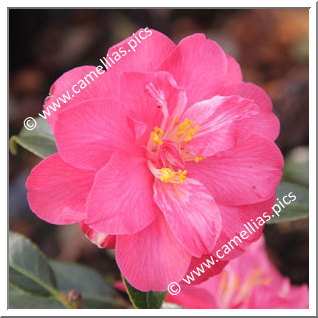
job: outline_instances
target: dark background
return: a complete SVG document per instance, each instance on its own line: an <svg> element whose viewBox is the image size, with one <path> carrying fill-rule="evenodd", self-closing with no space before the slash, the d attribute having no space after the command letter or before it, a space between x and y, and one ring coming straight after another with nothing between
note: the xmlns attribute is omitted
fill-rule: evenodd
<svg viewBox="0 0 318 318"><path fill-rule="evenodd" d="M297 146L308 147L308 29L309 11L301 9L210 9L62 9L9 9L9 82L10 106L9 110L10 136L19 132L25 118L31 116L35 117L41 111L44 99L48 94L50 86L63 73L76 66L87 65L98 65L101 57L106 55L108 48L127 37L141 27L153 28L164 33L177 43L182 38L197 32L205 33L207 37L217 41L225 51L235 57L241 65L244 79L259 85L267 91L274 103L274 110L281 122L281 132L277 143L285 155ZM111 252L106 253L92 244L82 235L77 226L54 226L38 219L29 209L26 198L25 181L31 170L41 159L22 149L17 156L10 155L9 217L10 229L24 234L41 247L47 256L86 264L97 269L111 281L119 278L119 273ZM265 233L269 253L273 261L284 275L289 276L294 284L308 282L308 220L266 226Z"/></svg>

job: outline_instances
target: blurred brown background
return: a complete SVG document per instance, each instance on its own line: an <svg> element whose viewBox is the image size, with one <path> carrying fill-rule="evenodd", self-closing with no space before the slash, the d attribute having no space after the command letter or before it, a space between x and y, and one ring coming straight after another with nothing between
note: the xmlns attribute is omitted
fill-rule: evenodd
<svg viewBox="0 0 318 318"><path fill-rule="evenodd" d="M87 65L98 65L100 58L106 54L108 48L114 44L121 41L141 27L153 28L164 33L177 43L182 38L197 32L205 33L207 37L217 41L225 51L235 57L242 67L244 80L260 85L268 92L274 103L274 111L281 120L281 133L277 143L285 155L297 146L308 146L308 33L309 11L301 9L203 9L62 9L9 9L9 61L10 81L9 85L10 103L9 113L10 127L10 136L18 133L23 125L23 120L29 116L34 116L41 111L44 99L48 94L50 86L63 73L76 66ZM24 234L31 238L49 257L84 263L99 270L111 281L120 276L112 256L99 249L86 240L76 226L54 226L41 221L29 210L26 198L25 180L33 167L40 159L22 149L17 156L10 155L10 209L9 213L10 229ZM283 274L289 276L294 283L308 282L308 220L267 226L265 232L270 254L273 260Z"/></svg>

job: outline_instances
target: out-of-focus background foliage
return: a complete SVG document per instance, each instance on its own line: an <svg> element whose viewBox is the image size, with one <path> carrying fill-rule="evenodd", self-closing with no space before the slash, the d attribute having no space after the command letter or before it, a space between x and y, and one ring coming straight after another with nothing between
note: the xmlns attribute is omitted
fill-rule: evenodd
<svg viewBox="0 0 318 318"><path fill-rule="evenodd" d="M68 9L61 10L33 9L10 9L9 14L9 36L10 106L9 110L10 136L19 133L25 118L31 116L35 117L41 111L44 99L48 94L50 86L63 73L74 67L84 65L98 65L101 57L106 55L107 49L114 44L121 41L141 27L153 28L164 33L177 43L182 38L197 32L203 32L209 38L217 41L225 51L235 57L242 67L244 80L258 84L266 90L274 102L274 110L281 122L281 131L278 144L287 160L284 179L308 186L308 143L309 133L308 118L309 114L308 95L308 27L309 11L301 9L232 9L224 10L212 9L96 9L92 10ZM30 211L26 198L25 181L31 170L41 159L21 148L17 156L10 155L10 191L9 214L10 229L25 235L38 245L48 257L81 263L96 269L110 281L121 278L111 252L107 253L90 243L81 233L77 226L54 226L41 221ZM265 232L268 249L272 260L283 274L290 277L294 284L308 283L308 219L266 226Z"/></svg>

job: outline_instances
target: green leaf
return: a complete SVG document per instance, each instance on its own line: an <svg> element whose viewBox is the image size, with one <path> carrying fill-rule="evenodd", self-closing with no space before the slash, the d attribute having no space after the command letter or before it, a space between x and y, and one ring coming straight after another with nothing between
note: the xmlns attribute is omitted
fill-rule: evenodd
<svg viewBox="0 0 318 318"><path fill-rule="evenodd" d="M58 289L67 294L69 291L74 290L81 293L83 301L83 308L118 308L118 306L123 306L123 304L115 300L112 288L98 272L85 266L67 262L51 260L50 263L56 276Z"/></svg>
<svg viewBox="0 0 318 318"><path fill-rule="evenodd" d="M43 253L29 240L21 235L11 232L9 234L9 282L11 289L9 301L11 308L42 308L52 303L52 308L56 308L56 303L53 299L60 302L61 306L64 308L70 308L68 302L64 300L56 288L56 280L52 269ZM21 305L17 299L21 295ZM38 304L34 299L35 298L39 300Z"/></svg>
<svg viewBox="0 0 318 318"><path fill-rule="evenodd" d="M273 217L266 223L275 223L292 221L309 217L309 194L308 189L291 183L283 182L279 186L276 191L277 197L279 200L286 207L281 209L280 215L279 217L275 215L274 219ZM296 196L296 199L288 205L282 201L283 197L291 193Z"/></svg>
<svg viewBox="0 0 318 318"><path fill-rule="evenodd" d="M45 158L57 152L53 131L51 130L49 125L46 120L38 116L35 120L37 124L33 130L27 130L24 126L18 135L13 136L10 138L9 147L12 154L15 155L18 153L18 145L19 145L29 151L42 158Z"/></svg>
<svg viewBox="0 0 318 318"><path fill-rule="evenodd" d="M65 306L63 304L53 297L43 297L30 294L11 285L9 287L9 308L12 309L49 309L47 308L54 309L65 309Z"/></svg>
<svg viewBox="0 0 318 318"><path fill-rule="evenodd" d="M9 257L10 279L10 283L20 288L21 289L35 294L46 295L50 295L50 288L56 288L56 283L54 274L50 266L42 252L30 241L24 237L18 234L10 232L9 237Z"/></svg>
<svg viewBox="0 0 318 318"><path fill-rule="evenodd" d="M143 292L136 289L128 283L126 279L123 276L123 281L126 287L127 292L131 301L135 308L142 309L160 309L163 303L166 296L167 292L152 292L154 291L147 292Z"/></svg>
<svg viewBox="0 0 318 318"><path fill-rule="evenodd" d="M309 152L308 147L298 147L289 152L285 159L285 164L283 170L283 175L285 180L293 182L308 187L309 183Z"/></svg>

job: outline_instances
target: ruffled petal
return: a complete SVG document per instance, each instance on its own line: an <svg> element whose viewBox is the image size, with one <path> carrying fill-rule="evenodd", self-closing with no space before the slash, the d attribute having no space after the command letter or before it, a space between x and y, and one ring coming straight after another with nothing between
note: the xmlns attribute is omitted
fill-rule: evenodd
<svg viewBox="0 0 318 318"><path fill-rule="evenodd" d="M134 35L127 38L123 41L110 48L106 57L111 57L115 64L112 64L109 58L107 59L111 67L108 71L112 71L115 70L121 72L152 72L156 70L158 66L164 61L175 48L175 44L167 37L163 34L157 31L147 28L143 29L139 29L135 34L140 40L140 44ZM140 39L140 35L144 38L146 39ZM115 59L116 55L118 59Z"/></svg>
<svg viewBox="0 0 318 318"><path fill-rule="evenodd" d="M186 110L182 117L182 121L187 118L195 123L193 125L199 126L198 130L189 142L184 143L184 149L191 154L198 156L212 156L218 152L227 150L233 148L235 145L240 123L243 126L246 120L253 117L258 114L258 109L254 102L248 99L244 99L238 96L230 96L228 97L216 96L208 100L201 102L195 104Z"/></svg>
<svg viewBox="0 0 318 318"><path fill-rule="evenodd" d="M168 184L156 179L154 186L154 197L155 201L165 216L174 234L183 246L189 251L191 255L198 257L206 253L211 252L220 233L222 227L220 214L217 206L213 199L204 186L196 180L190 179L185 180L183 184Z"/></svg>
<svg viewBox="0 0 318 318"><path fill-rule="evenodd" d="M95 181L87 201L87 217L86 222L90 228L100 232L114 235L125 234L132 234L141 230L154 221L158 213L157 208L153 199L153 192L152 188L153 182L153 176L149 170L145 159L141 157L135 157L123 154L115 154L109 162L100 170L96 174Z"/></svg>
<svg viewBox="0 0 318 318"><path fill-rule="evenodd" d="M121 108L129 118L133 119L137 125L134 126L138 127L142 127L142 134L144 137L143 141L146 142L148 140L150 132L157 126L166 129L170 125L172 120L177 114L181 114L186 104L186 98L184 90L177 86L177 85L171 74L164 72L158 72L154 73L124 73L121 78L121 83L120 87L121 91ZM141 122L145 126L140 126Z"/></svg>
<svg viewBox="0 0 318 318"><path fill-rule="evenodd" d="M115 249L116 237L117 236L104 234L105 233L95 231L88 226L85 222L81 222L79 225L81 230L91 242L101 248L108 248Z"/></svg>
<svg viewBox="0 0 318 318"><path fill-rule="evenodd" d="M111 87L108 77L110 76L105 73L101 74L97 72L96 67L92 66L83 66L81 67L77 67L65 73L57 79L51 87L50 94L46 99L43 108L46 113L43 113L46 117L53 131L54 131L57 118L57 116L69 108L78 103L91 99L114 96L116 94L115 90ZM61 100L59 98L63 99L65 103Z"/></svg>
<svg viewBox="0 0 318 318"><path fill-rule="evenodd" d="M188 99L188 105L190 106L196 102L208 99L215 95L215 92L222 86L228 70L227 57L221 47L215 42L205 38L204 34L195 34L182 39L177 47L164 63L160 66L159 70L167 71L172 74L176 81L180 86L185 88Z"/></svg>
<svg viewBox="0 0 318 318"><path fill-rule="evenodd" d="M57 147L60 155L67 162L79 168L86 169L96 170L104 166L114 152L118 151L127 152L134 152L138 151L134 147L135 133L128 124L126 119L121 113L115 100L106 98L104 99L93 99L80 103L60 114L56 123L55 130L55 135Z"/></svg>
<svg viewBox="0 0 318 318"><path fill-rule="evenodd" d="M116 244L116 260L121 272L130 284L139 290L146 292L151 290L156 291L166 291L168 286L172 282L177 282L181 280L189 267L191 256L182 246L174 236L169 226L162 215L158 213L158 218L149 226L143 230L133 235L126 235L118 236Z"/></svg>
<svg viewBox="0 0 318 318"><path fill-rule="evenodd" d="M226 76L224 80L224 84L227 85L233 84L236 83L242 83L242 72L239 64L234 58L227 54L227 64L228 66Z"/></svg>
<svg viewBox="0 0 318 318"><path fill-rule="evenodd" d="M268 200L256 204L240 206L227 206L219 205L220 212L222 219L222 230L219 239L214 248L214 252L229 244L234 247L229 254L222 253L222 260L230 260L236 258L243 252L250 247L251 243L258 240L262 234L265 222L269 220L273 212L272 207L275 203L276 199L276 194ZM246 232L242 234L244 238L239 234L243 231Z"/></svg>
<svg viewBox="0 0 318 318"><path fill-rule="evenodd" d="M252 204L270 199L273 196L282 176L283 158L279 148L272 142L257 135L253 135L248 139L238 141L236 147L227 151L221 152L210 158L201 161L197 164L193 162L187 163L186 168L191 176L201 182L212 194L217 203L230 206Z"/></svg>
<svg viewBox="0 0 318 318"><path fill-rule="evenodd" d="M94 172L75 168L63 161L58 154L54 154L40 162L32 171L26 182L26 186L28 190L27 198L31 209L38 217L48 222L55 224L70 224L82 221L86 216L86 200L94 180Z"/></svg>
<svg viewBox="0 0 318 318"><path fill-rule="evenodd" d="M272 102L270 98L264 90L258 86L252 83L238 83L240 84L235 84L223 87L218 90L216 94L224 96L238 95L244 98L250 99L255 101L256 104L260 107L260 111L265 112L271 112L273 107Z"/></svg>

